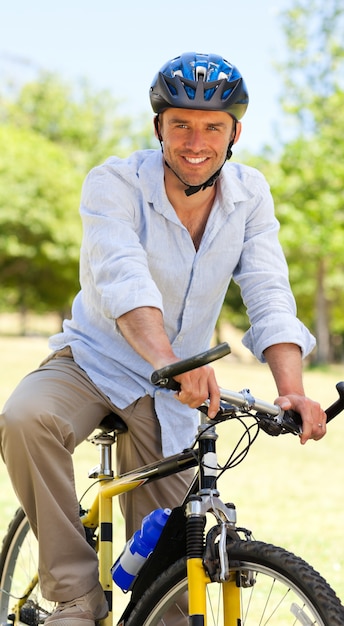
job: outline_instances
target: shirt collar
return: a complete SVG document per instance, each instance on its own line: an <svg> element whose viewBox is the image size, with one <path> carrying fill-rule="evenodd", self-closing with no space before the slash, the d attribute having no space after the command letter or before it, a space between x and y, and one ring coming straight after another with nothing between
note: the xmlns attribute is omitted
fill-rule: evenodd
<svg viewBox="0 0 344 626"><path fill-rule="evenodd" d="M139 167L138 172L141 187L148 202L153 203L155 210L164 214L168 211L169 204L164 187L164 177L163 158L162 153L158 150L151 150L146 156ZM225 164L217 182L218 188L218 192L217 199L226 212L231 213L235 208L235 203L249 201L253 196L252 192L248 188L241 179L242 165L233 162Z"/></svg>
<svg viewBox="0 0 344 626"><path fill-rule="evenodd" d="M218 181L219 189L219 199L223 207L230 212L233 210L236 203L248 201L253 197L253 193L251 191L243 182L241 178L242 170L243 166L236 163L226 163L223 168Z"/></svg>

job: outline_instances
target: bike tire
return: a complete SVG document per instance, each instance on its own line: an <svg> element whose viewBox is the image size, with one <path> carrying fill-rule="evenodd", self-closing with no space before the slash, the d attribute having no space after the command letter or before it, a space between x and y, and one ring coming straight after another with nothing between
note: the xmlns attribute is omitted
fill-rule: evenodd
<svg viewBox="0 0 344 626"><path fill-rule="evenodd" d="M249 573L253 574L255 582L251 587L241 587L242 609L240 626L257 626L258 624L270 626L344 626L344 609L338 597L325 580L308 564L300 558L282 548L261 542L249 541L236 541L228 546L228 556L233 565L229 569L239 573L241 581ZM157 626L165 624L176 626L186 626L188 619L185 607L185 594L187 593L186 558L176 562L156 580L142 597L125 622L125 626ZM207 612L207 626L225 626L221 609L208 607ZM215 594L216 598L221 598L220 583L210 583L208 587L217 587ZM173 606L174 618L169 617ZM179 606L179 597L182 597L182 607Z"/></svg>
<svg viewBox="0 0 344 626"><path fill-rule="evenodd" d="M39 581L37 577L38 567L38 548L37 541L31 530L24 511L20 508L16 512L8 527L7 533L4 538L0 556L0 626L6 625L13 626L13 620L9 619L14 605L30 584L32 588L30 594L25 603L21 606L19 618L21 622L30 626L38 626L52 611L55 604L46 600L42 597ZM36 576L36 584L32 582Z"/></svg>

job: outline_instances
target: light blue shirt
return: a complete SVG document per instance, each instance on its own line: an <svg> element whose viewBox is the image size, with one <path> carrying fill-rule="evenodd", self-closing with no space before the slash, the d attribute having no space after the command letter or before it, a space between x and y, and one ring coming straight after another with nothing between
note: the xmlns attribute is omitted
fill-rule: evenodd
<svg viewBox="0 0 344 626"><path fill-rule="evenodd" d="M150 382L152 367L131 348L116 327L116 319L130 310L143 306L157 307L163 312L166 331L177 357L184 358L208 349L231 277L239 283L251 325L242 342L260 359L264 360L263 351L272 344L290 342L299 345L304 356L311 351L315 343L312 336L296 316L295 302L289 286L287 265L278 240L279 225L274 215L273 201L265 177L255 169L234 163L225 164L217 184L217 195L200 246L196 251L190 235L177 216L165 193L162 156L159 150L138 151L125 160L113 157L89 173L83 187L80 210L83 223L83 237L80 259L80 277L81 289L74 300L71 320L64 321L63 332L50 338L50 346L54 351L70 344L75 359L101 391L120 409L146 394L153 396L161 427L164 455L172 454L190 445L197 430L197 413L178 402L170 391L156 389Z"/></svg>

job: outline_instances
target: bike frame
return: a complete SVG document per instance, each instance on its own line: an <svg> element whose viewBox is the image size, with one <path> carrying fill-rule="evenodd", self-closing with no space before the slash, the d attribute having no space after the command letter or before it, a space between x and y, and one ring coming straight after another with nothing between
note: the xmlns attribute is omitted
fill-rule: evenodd
<svg viewBox="0 0 344 626"><path fill-rule="evenodd" d="M116 439L116 433L103 432L92 439L99 449L99 465L90 471L89 476L99 480L98 493L91 506L81 517L84 528L92 530L99 528L98 543L99 575L109 606L109 616L102 621L103 626L113 626L113 583L111 575L111 567L113 563L113 514L112 499L150 482L199 465L201 459L200 470L186 497L186 511L184 515L184 505L173 511L155 550L155 560L147 562L142 575L135 582L133 589L134 602L156 577L179 557L187 555L187 564L189 619L189 626L206 626L206 588L210 580L203 566L203 531L207 512L211 511L223 525L224 535L226 525L235 526L235 509L229 509L220 501L216 486L217 461L216 456L216 441L217 437L214 426L210 427L203 414L199 430L199 451L188 450L117 477L113 477L111 454L111 448ZM237 626L240 615L240 589L234 580L223 581L224 613L228 626ZM186 539L186 527L197 524L201 527L199 546L195 546L195 534L191 528L191 546ZM173 534L180 534L179 546L169 551L167 547Z"/></svg>
<svg viewBox="0 0 344 626"><path fill-rule="evenodd" d="M105 593L109 606L109 616L102 622L104 626L112 626L113 596L113 583L111 575L111 569L113 562L112 536L113 532L113 516L112 499L152 481L160 479L183 470L197 466L197 455L190 451L186 451L159 461L155 463L138 469L121 476L113 477L111 454L111 447L116 439L116 434L103 433L95 436L92 440L98 447L100 460L99 465L92 469L89 474L90 478L99 479L98 493L91 506L81 517L81 521L86 529L94 529L99 528L98 545L98 553L100 581Z"/></svg>

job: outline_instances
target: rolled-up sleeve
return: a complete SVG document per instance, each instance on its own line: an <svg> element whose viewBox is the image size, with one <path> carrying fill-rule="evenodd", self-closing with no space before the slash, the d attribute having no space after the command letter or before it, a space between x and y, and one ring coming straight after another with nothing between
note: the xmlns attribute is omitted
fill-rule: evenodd
<svg viewBox="0 0 344 626"><path fill-rule="evenodd" d="M255 183L254 204L246 203L247 214L246 219L245 239L239 263L233 275L234 280L240 285L243 300L246 306L251 326L243 338L243 343L260 361L264 362L264 350L270 346L280 343L293 343L300 346L303 356L309 354L315 345L314 337L296 316L296 305L294 297L290 288L287 263L278 238L279 224L274 214L274 206L268 185L263 177L255 177Z"/></svg>
<svg viewBox="0 0 344 626"><path fill-rule="evenodd" d="M92 273L92 282L99 295L102 311L105 316L114 320L129 311L139 307L150 306L163 310L162 297L149 271L146 252L140 242L139 235L135 228L136 214L139 209L133 192L113 168L102 167L93 169L86 179L83 187L80 211L83 223L83 239L81 255L81 273L87 280L87 273Z"/></svg>

